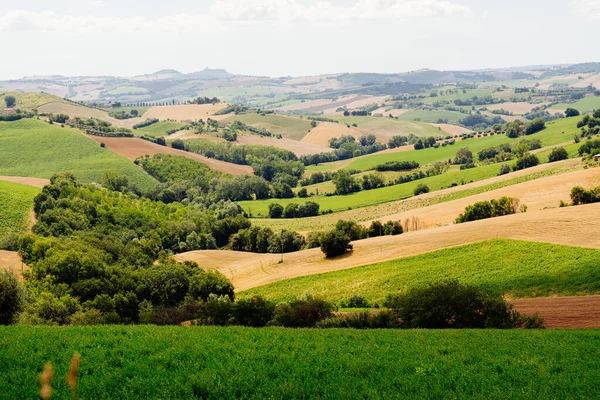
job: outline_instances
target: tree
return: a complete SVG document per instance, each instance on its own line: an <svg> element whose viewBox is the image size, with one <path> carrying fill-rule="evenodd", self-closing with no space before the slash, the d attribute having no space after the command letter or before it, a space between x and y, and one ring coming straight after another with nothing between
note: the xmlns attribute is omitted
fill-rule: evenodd
<svg viewBox="0 0 600 400"><path fill-rule="evenodd" d="M284 207L279 204L275 203L271 203L268 208L269 210L269 218L281 218L283 215Z"/></svg>
<svg viewBox="0 0 600 400"><path fill-rule="evenodd" d="M528 135L536 133L544 129L545 129L545 123L544 119L540 118L537 118L525 126L525 134Z"/></svg>
<svg viewBox="0 0 600 400"><path fill-rule="evenodd" d="M14 96L10 95L9 95L4 98L6 105L7 108L11 108L15 107L16 103L16 99Z"/></svg>
<svg viewBox="0 0 600 400"><path fill-rule="evenodd" d="M562 147L557 147L559 148L554 148L551 152L549 156L549 162L555 162L568 159L568 152Z"/></svg>
<svg viewBox="0 0 600 400"><path fill-rule="evenodd" d="M529 153L525 153L523 156L518 159L517 160L516 164L513 168L513 170L520 170L528 168L535 166L539 164L539 160L537 156L534 154Z"/></svg>
<svg viewBox="0 0 600 400"><path fill-rule="evenodd" d="M430 190L428 186L424 184L419 184L414 190L414 195L417 196L421 194L429 193Z"/></svg>
<svg viewBox="0 0 600 400"><path fill-rule="evenodd" d="M334 230L324 234L321 238L321 251L325 254L326 258L330 258L344 254L347 252L351 251L353 247L350 243L351 241L350 237L343 232L338 230Z"/></svg>
<svg viewBox="0 0 600 400"><path fill-rule="evenodd" d="M577 109L571 108L567 108L565 111L565 116L568 117L572 117L579 116L580 114L580 113Z"/></svg>
<svg viewBox="0 0 600 400"><path fill-rule="evenodd" d="M128 179L127 175L122 174L116 171L108 170L103 172L101 177L103 186L110 190L121 191L128 186Z"/></svg>
<svg viewBox="0 0 600 400"><path fill-rule="evenodd" d="M7 271L0 271L0 325L6 325L11 324L14 320L16 315L24 309L26 296L24 288L22 284L14 274Z"/></svg>
<svg viewBox="0 0 600 400"><path fill-rule="evenodd" d="M134 109L130 111L130 113L133 117L137 117L139 114L138 110Z"/></svg>
<svg viewBox="0 0 600 400"><path fill-rule="evenodd" d="M347 170L340 170L335 174L333 178L333 182L336 188L336 194L343 195L359 191L360 190L360 186Z"/></svg>
<svg viewBox="0 0 600 400"><path fill-rule="evenodd" d="M499 175L504 175L510 173L510 166L508 164L504 163L502 165L501 163Z"/></svg>
<svg viewBox="0 0 600 400"><path fill-rule="evenodd" d="M473 155L471 151L467 148L462 148L457 151L457 152L456 156L454 160L454 164L469 164L473 163Z"/></svg>

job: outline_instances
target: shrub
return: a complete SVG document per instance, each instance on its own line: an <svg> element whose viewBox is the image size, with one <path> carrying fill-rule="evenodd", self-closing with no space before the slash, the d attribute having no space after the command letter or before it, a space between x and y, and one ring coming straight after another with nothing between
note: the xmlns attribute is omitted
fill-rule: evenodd
<svg viewBox="0 0 600 400"><path fill-rule="evenodd" d="M383 225L383 229L384 235L398 235L403 233L403 228L399 221L388 221Z"/></svg>
<svg viewBox="0 0 600 400"><path fill-rule="evenodd" d="M502 165L501 163L499 175L504 175L510 173L510 166L508 164L504 163Z"/></svg>
<svg viewBox="0 0 600 400"><path fill-rule="evenodd" d="M387 311L379 311L375 312L363 311L365 312L353 313L344 313L337 316L319 321L316 325L317 328L341 328L364 329L391 329L399 327L399 323L394 313Z"/></svg>
<svg viewBox="0 0 600 400"><path fill-rule="evenodd" d="M14 322L16 315L24 309L26 298L26 293L22 284L14 274L7 271L0 271L0 325L7 325Z"/></svg>
<svg viewBox="0 0 600 400"><path fill-rule="evenodd" d="M301 188L298 192L298 197L301 198L307 198L308 196L308 192L306 188Z"/></svg>
<svg viewBox="0 0 600 400"><path fill-rule="evenodd" d="M377 237L382 236L384 235L383 228L383 224L380 222L376 220L377 221L373 221L367 231L368 237Z"/></svg>
<svg viewBox="0 0 600 400"><path fill-rule="evenodd" d="M358 240L363 239L367 237L367 230L361 225L354 221L349 221L339 220L336 224L336 230L340 231L349 236L351 240Z"/></svg>
<svg viewBox="0 0 600 400"><path fill-rule="evenodd" d="M388 171L400 171L411 170L419 168L420 164L415 161L390 161L375 167L376 170L381 172Z"/></svg>
<svg viewBox="0 0 600 400"><path fill-rule="evenodd" d="M473 162L473 155L471 151L467 148L462 148L457 151L457 153L455 158L453 161L454 164L472 164Z"/></svg>
<svg viewBox="0 0 600 400"><path fill-rule="evenodd" d="M515 198L503 197L497 200L495 200L478 202L472 205L466 207L464 212L456 219L456 223L461 223L496 217L506 215L515 214L519 209L519 200Z"/></svg>
<svg viewBox="0 0 600 400"><path fill-rule="evenodd" d="M350 244L351 240L349 236L343 232L338 230L335 230L324 234L321 238L321 249L327 258L330 258L344 254L352 250L353 246Z"/></svg>
<svg viewBox="0 0 600 400"><path fill-rule="evenodd" d="M275 308L273 320L269 323L272 325L295 328L310 327L314 327L316 323L332 316L332 313L335 309L335 305L309 295L302 299L297 299L289 303L284 303L280 304Z"/></svg>
<svg viewBox="0 0 600 400"><path fill-rule="evenodd" d="M421 194L429 193L430 190L428 186L424 184L420 184L415 188L414 193L414 195L417 196Z"/></svg>
<svg viewBox="0 0 600 400"><path fill-rule="evenodd" d="M540 118L537 118L525 126L525 134L528 135L536 133L544 129L545 129L545 123L544 119Z"/></svg>
<svg viewBox="0 0 600 400"><path fill-rule="evenodd" d="M280 218L283 216L284 208L279 204L275 203L271 203L268 208L269 210L269 218Z"/></svg>
<svg viewBox="0 0 600 400"><path fill-rule="evenodd" d="M341 300L343 301L339 304L343 308L366 308L370 307L370 304L367 299L360 295L354 295L347 300Z"/></svg>
<svg viewBox="0 0 600 400"><path fill-rule="evenodd" d="M549 156L549 162L556 162L562 160L568 159L568 154L566 150L562 147L557 147L559 148L554 148L551 152Z"/></svg>
<svg viewBox="0 0 600 400"><path fill-rule="evenodd" d="M571 108L567 108L565 111L565 115L566 117L570 117L579 116L580 114L580 113L577 109Z"/></svg>
<svg viewBox="0 0 600 400"><path fill-rule="evenodd" d="M516 164L513 168L515 171L524 169L536 166L539 164L539 160L537 156L533 154L529 153L525 153L523 156L518 159L517 158Z"/></svg>
<svg viewBox="0 0 600 400"><path fill-rule="evenodd" d="M579 186L572 188L571 195L572 205L579 205L590 204L600 202L600 187L590 190L586 190L583 188Z"/></svg>
<svg viewBox="0 0 600 400"><path fill-rule="evenodd" d="M461 284L457 281L452 280L414 288L403 294L389 295L384 304L394 312L405 328L445 329L450 328L488 328L503 329L523 326L520 314L512 310L512 306L505 302L500 295L488 295L478 288L473 286Z"/></svg>
<svg viewBox="0 0 600 400"><path fill-rule="evenodd" d="M260 296L254 296L250 298L238 300L233 307L233 324L254 327L262 327L267 325L267 323L273 319L275 308L275 304Z"/></svg>

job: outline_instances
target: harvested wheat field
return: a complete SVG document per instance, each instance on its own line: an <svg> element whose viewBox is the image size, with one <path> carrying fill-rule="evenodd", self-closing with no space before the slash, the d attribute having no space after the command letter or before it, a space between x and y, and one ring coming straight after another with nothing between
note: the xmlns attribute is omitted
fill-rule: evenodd
<svg viewBox="0 0 600 400"><path fill-rule="evenodd" d="M238 144L249 145L258 145L271 146L290 151L299 156L313 154L319 154L319 153L332 151L332 149L328 147L316 144L302 142L285 138L279 139L272 137L265 137L256 135L252 135L238 135L237 142Z"/></svg>
<svg viewBox="0 0 600 400"><path fill-rule="evenodd" d="M517 115L521 115L532 111L530 110L543 105L547 103L536 104L532 104L525 102L515 102L517 103L509 102L505 102L507 103L502 103L490 105L486 105L486 108L491 111L503 109Z"/></svg>
<svg viewBox="0 0 600 400"><path fill-rule="evenodd" d="M199 105L195 104L185 105L159 106L153 106L144 113L142 117L144 119L149 119L156 118L160 120L192 121L201 119L206 120L209 118L216 120L220 120L229 117L229 115L224 115L214 116L215 113L227 107L227 105L223 103L217 104L209 104Z"/></svg>
<svg viewBox="0 0 600 400"><path fill-rule="evenodd" d="M243 290L290 278L351 268L425 253L445 248L454 247L496 238L502 238L561 244L579 247L600 248L600 235L598 235L597 218L600 213L600 203L582 206L561 208L525 213L407 233L402 235L373 238L354 242L354 251L344 256L329 260L325 259L320 249L312 249L284 255L284 263L278 263L282 255L274 254L256 254L216 250L188 252L175 257L180 261L190 260L198 262L201 267L220 271L232 281L237 290Z"/></svg>
<svg viewBox="0 0 600 400"><path fill-rule="evenodd" d="M199 137L194 131L188 130L182 130L167 136L166 138L170 140L180 139L184 140L185 139L194 139Z"/></svg>
<svg viewBox="0 0 600 400"><path fill-rule="evenodd" d="M302 140L301 142L327 147L330 139L339 137L343 135L352 135L357 139L364 135L373 134L376 136L378 142L383 143L388 143L389 137L378 133L374 131L363 130L352 127L348 128L345 124L328 122L320 122L317 127L312 129Z"/></svg>
<svg viewBox="0 0 600 400"><path fill-rule="evenodd" d="M557 297L510 300L511 303L515 305L515 309L520 312L529 315L537 313L544 318L545 322L547 328L569 328L574 329L591 328L596 329L600 328L600 296L575 296L571 297Z"/></svg>
<svg viewBox="0 0 600 400"><path fill-rule="evenodd" d="M17 273L20 277L20 271L27 269L27 267L23 264L19 255L17 252L15 252L0 250L0 269L9 271Z"/></svg>
<svg viewBox="0 0 600 400"><path fill-rule="evenodd" d="M435 127L439 128L443 131L451 135L459 135L465 133L469 133L473 132L472 130L465 128L461 126L449 124L430 124Z"/></svg>
<svg viewBox="0 0 600 400"><path fill-rule="evenodd" d="M416 224L418 219L418 229L422 229L442 225L452 224L455 220L464 210L468 206L477 202L501 198L505 196L519 199L521 205L526 205L529 213L538 211L548 208L557 208L561 201L569 202L571 189L575 186L579 186L590 189L600 186L600 168L592 168L534 180L490 191L480 194L448 202L404 212L396 213L379 219L382 223L389 220L396 221L412 220Z"/></svg>
<svg viewBox="0 0 600 400"><path fill-rule="evenodd" d="M209 158L201 155L160 145L138 138L129 138L101 137L89 135L89 137L98 143L104 143L107 149L128 159L133 160L146 155L152 156L156 154L167 154L186 157L204 164L215 170L234 175L253 175L252 167L239 165Z"/></svg>
<svg viewBox="0 0 600 400"><path fill-rule="evenodd" d="M137 123L143 121L143 118L133 118L124 120L120 120L110 117L107 112L92 108L69 103L55 102L51 102L39 107L37 112L41 113L65 114L72 118L76 117L83 118L94 118L111 123L112 125L125 128L130 128Z"/></svg>
<svg viewBox="0 0 600 400"><path fill-rule="evenodd" d="M302 103L293 104L278 108L277 110L285 112L303 110L311 108L320 107L330 108L334 102L330 99L320 99L318 100L307 101Z"/></svg>
<svg viewBox="0 0 600 400"><path fill-rule="evenodd" d="M30 186L39 187L43 187L49 184L50 182L48 179L40 178L21 177L11 176L0 176L0 180L5 181L17 183Z"/></svg>

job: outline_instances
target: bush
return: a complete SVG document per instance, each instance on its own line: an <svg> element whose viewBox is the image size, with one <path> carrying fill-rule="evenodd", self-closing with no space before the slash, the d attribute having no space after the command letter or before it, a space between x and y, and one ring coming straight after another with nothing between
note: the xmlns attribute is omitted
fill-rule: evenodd
<svg viewBox="0 0 600 400"><path fill-rule="evenodd" d="M340 306L343 308L369 308L370 304L368 300L362 296L360 295L353 295L350 299L341 301Z"/></svg>
<svg viewBox="0 0 600 400"><path fill-rule="evenodd" d="M472 164L473 162L473 155L471 151L467 148L462 148L457 151L457 153L455 158L453 161L454 164Z"/></svg>
<svg viewBox="0 0 600 400"><path fill-rule="evenodd" d="M0 325L7 325L13 323L17 314L24 309L26 298L26 293L23 285L14 274L7 271L0 271Z"/></svg>
<svg viewBox="0 0 600 400"><path fill-rule="evenodd" d="M415 188L414 193L414 195L417 196L421 194L429 193L430 190L428 186L424 184L420 184Z"/></svg>
<svg viewBox="0 0 600 400"><path fill-rule="evenodd" d="M254 296L250 298L238 300L233 307L233 324L254 327L262 327L267 325L267 323L273 319L275 308L275 304L260 296Z"/></svg>
<svg viewBox="0 0 600 400"><path fill-rule="evenodd" d="M503 329L523 326L521 315L512 310L512 306L505 302L500 295L488 295L477 287L461 284L457 281L452 280L411 289L407 293L388 296L384 304L394 312L405 328L445 329L450 328L456 329L465 328L486 328Z"/></svg>
<svg viewBox="0 0 600 400"><path fill-rule="evenodd" d="M419 168L420 164L415 161L390 161L375 167L376 170L381 172L388 171L400 171L411 170Z"/></svg>
<svg viewBox="0 0 600 400"><path fill-rule="evenodd" d="M570 117L579 116L580 114L580 113L577 109L571 108L567 108L565 111L565 115L566 117Z"/></svg>
<svg viewBox="0 0 600 400"><path fill-rule="evenodd" d="M539 160L537 156L533 154L529 153L525 153L523 156L518 159L517 158L516 164L513 168L515 171L524 169L536 166L539 164Z"/></svg>
<svg viewBox="0 0 600 400"><path fill-rule="evenodd" d="M301 198L307 198L308 196L308 192L306 188L301 188L298 192L298 197Z"/></svg>
<svg viewBox="0 0 600 400"><path fill-rule="evenodd" d="M499 175L504 175L510 173L510 166L508 164L504 163L502 165L501 163Z"/></svg>
<svg viewBox="0 0 600 400"><path fill-rule="evenodd" d="M462 223L479 220L501 216L515 214L519 208L519 199L507 197L503 197L497 200L495 200L478 202L472 205L466 207L464 212L456 219L456 223Z"/></svg>
<svg viewBox="0 0 600 400"><path fill-rule="evenodd" d="M358 240L366 238L368 233L366 229L361 225L354 221L349 221L339 220L336 224L336 230L340 231L349 236L351 240Z"/></svg>
<svg viewBox="0 0 600 400"><path fill-rule="evenodd" d="M338 230L335 230L324 234L321 238L321 249L328 259L337 256L342 255L352 250L353 246L350 244L351 240L349 236L343 232Z"/></svg>
<svg viewBox="0 0 600 400"><path fill-rule="evenodd" d="M544 129L545 129L545 123L544 119L540 118L537 118L525 126L525 134L528 135L536 133Z"/></svg>
<svg viewBox="0 0 600 400"><path fill-rule="evenodd" d="M269 218L280 218L283 216L284 208L279 204L275 203L271 203L268 208L269 210Z"/></svg>
<svg viewBox="0 0 600 400"><path fill-rule="evenodd" d="M384 235L398 235L403 233L403 228L400 222L398 221L388 221L383 225L383 229Z"/></svg>
<svg viewBox="0 0 600 400"><path fill-rule="evenodd" d="M551 152L549 156L549 162L555 162L568 159L568 155L567 150L562 147L558 147L560 148L554 148Z"/></svg>
<svg viewBox="0 0 600 400"><path fill-rule="evenodd" d="M572 205L579 205L590 204L600 202L600 187L590 190L586 190L582 187L577 186L577 187L572 188L571 195Z"/></svg>
<svg viewBox="0 0 600 400"><path fill-rule="evenodd" d="M320 321L316 325L317 328L341 328L364 329L391 329L399 327L399 323L394 313L387 311L381 311L373 312L366 311L358 313L346 313Z"/></svg>
<svg viewBox="0 0 600 400"><path fill-rule="evenodd" d="M335 305L309 295L302 299L297 299L289 303L284 303L280 304L275 308L273 320L269 323L272 325L295 328L314 327L318 322L331 317L332 313L335 309Z"/></svg>

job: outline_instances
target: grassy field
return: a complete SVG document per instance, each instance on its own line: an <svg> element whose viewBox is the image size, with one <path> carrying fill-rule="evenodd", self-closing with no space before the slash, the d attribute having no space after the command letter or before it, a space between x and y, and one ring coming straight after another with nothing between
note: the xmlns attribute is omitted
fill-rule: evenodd
<svg viewBox="0 0 600 400"><path fill-rule="evenodd" d="M412 287L446 279L457 279L462 282L475 285L492 292L500 292L513 298L534 297L557 295L573 295L596 294L600 292L600 250L521 241L499 239L437 251L430 253L362 267L280 281L245 291L244 295L259 294L278 301L293 298L308 292L334 302L359 294L375 302L381 302L387 294L405 290Z"/></svg>
<svg viewBox="0 0 600 400"><path fill-rule="evenodd" d="M26 119L14 122L0 122L0 175L4 175L49 178L57 172L73 172L82 182L100 182L102 172L108 169L119 171L128 176L130 182L141 188L149 188L156 184L156 180L130 161L101 147L96 143L75 129L53 125L33 119Z"/></svg>
<svg viewBox="0 0 600 400"><path fill-rule="evenodd" d="M419 122L397 120L392 118L382 117L358 116L350 116L346 117L342 116L337 116L332 119L334 119L347 124L357 124L359 129L365 129L377 131L377 132L388 136L413 134L417 136L422 136L426 137L431 136L440 136L445 134L431 125Z"/></svg>
<svg viewBox="0 0 600 400"><path fill-rule="evenodd" d="M359 222L367 221L404 211L407 211L464 198L509 186L563 173L568 172L580 167L573 168L568 166L560 166L505 180L485 185L457 191L451 193L437 194L423 198L419 196L410 199L385 203L346 211L306 218L286 219L278 219L256 218L251 221L253 225L269 227L276 231L287 229L303 232L321 231L333 229L338 220L351 220Z"/></svg>
<svg viewBox="0 0 600 400"><path fill-rule="evenodd" d="M521 139L511 139L504 135L494 135L460 141L451 146L401 152L379 153L355 159L349 165L346 160L307 167L307 174L319 171L329 171L334 170L344 163L344 169L353 169L361 171L370 170L381 164L391 161L402 161L406 160L415 161L425 164L446 160L454 158L458 149L464 147L469 148L475 156L481 150L504 143L516 143ZM540 132L525 138L530 139L541 139L543 147L552 146L572 140L575 134L579 131L576 126L581 117L574 117L554 121L547 123L547 128Z"/></svg>
<svg viewBox="0 0 600 400"><path fill-rule="evenodd" d="M139 136L148 136L154 138L166 136L168 131L172 131L174 129L181 130L188 125L183 123L172 121L161 121L146 127L134 130L134 133Z"/></svg>
<svg viewBox="0 0 600 400"><path fill-rule="evenodd" d="M7 95L11 95L15 97L16 101L16 105L15 108L23 110L32 110L44 104L52 102L64 102L64 100L59 97L45 93L33 92L4 92L0 91L0 109L3 109L6 105L4 99Z"/></svg>
<svg viewBox="0 0 600 400"><path fill-rule="evenodd" d="M567 108L574 108L578 110L582 113L588 113L598 109L600 109L600 96L590 96L573 103L562 103L554 105L550 108L555 109L565 110Z"/></svg>
<svg viewBox="0 0 600 400"><path fill-rule="evenodd" d="M320 330L269 328L259 329L244 328L119 326L59 328L58 327L0 327L0 363L3 367L0 382L5 398L38 398L39 375L45 362L52 362L55 367L53 399L67 399L72 397L64 378L74 351L81 354L78 385L79 398L126 399L234 398L255 399L344 399L465 398L488 399L525 398L595 398L599 396L600 365L597 361L600 332L595 330L581 331L511 331L341 330Z"/></svg>
<svg viewBox="0 0 600 400"><path fill-rule="evenodd" d="M458 112L453 111L441 110L412 110L402 114L398 118L401 120L411 121L418 120L422 122L431 123L438 123L438 119L447 119L449 124L456 124L461 119L467 116L463 114Z"/></svg>
<svg viewBox="0 0 600 400"><path fill-rule="evenodd" d="M33 199L42 190L39 188L10 182L0 181L0 210L3 210L0 214L0 238L8 232L23 233L29 228L29 210L33 208Z"/></svg>
<svg viewBox="0 0 600 400"><path fill-rule="evenodd" d="M248 114L235 115L226 119L227 122L240 121L251 126L265 129L274 134L280 134L285 138L296 140L300 141L308 132L310 128L310 121L306 119L300 119L299 117L295 117L280 115L269 115L261 116L260 114L250 113Z"/></svg>

